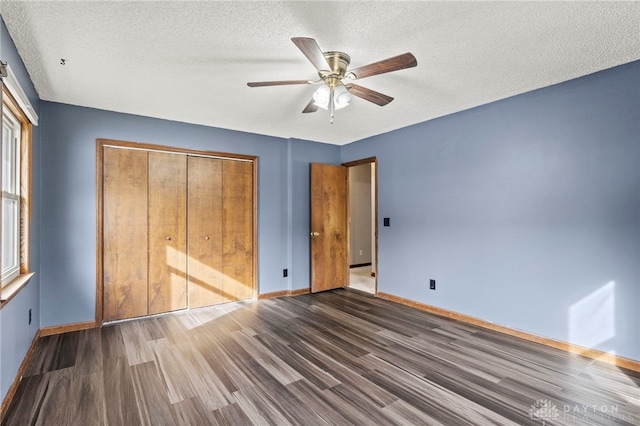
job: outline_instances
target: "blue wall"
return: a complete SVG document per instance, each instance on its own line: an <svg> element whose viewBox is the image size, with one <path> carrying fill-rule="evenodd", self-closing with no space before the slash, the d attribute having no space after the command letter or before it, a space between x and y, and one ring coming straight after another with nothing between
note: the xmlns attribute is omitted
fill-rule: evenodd
<svg viewBox="0 0 640 426"><path fill-rule="evenodd" d="M40 299L39 295L40 287L40 264L39 251L41 210L40 205L40 172L41 168L40 143L41 127L33 127L32 192L32 207L30 229L30 243L31 251L30 268L35 274L26 287L0 311L0 400L3 399L14 380L20 365L39 327L40 319ZM0 60L9 64L37 114L40 114L39 107L39 99L28 74L6 29L4 22L0 18ZM28 310L32 308L32 324L28 324Z"/></svg>
<svg viewBox="0 0 640 426"><path fill-rule="evenodd" d="M563 340L640 360L640 183L640 62L636 62L357 142L342 148L342 162L377 155L379 163L379 218L391 217L391 227L379 226L379 290L543 336ZM437 279L437 291L428 291L428 279Z"/></svg>

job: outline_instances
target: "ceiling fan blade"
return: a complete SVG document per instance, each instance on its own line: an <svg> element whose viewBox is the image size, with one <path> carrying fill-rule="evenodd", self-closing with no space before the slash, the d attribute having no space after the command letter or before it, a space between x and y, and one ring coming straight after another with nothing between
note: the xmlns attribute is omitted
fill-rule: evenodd
<svg viewBox="0 0 640 426"><path fill-rule="evenodd" d="M413 54L409 53L404 53L404 54L393 57L370 64L351 70L347 74L347 76L357 79L361 79L367 77L413 67L417 66L417 61Z"/></svg>
<svg viewBox="0 0 640 426"><path fill-rule="evenodd" d="M345 86L349 91L353 95L361 98L378 105L383 106L391 102L394 98L373 90L354 84L349 83Z"/></svg>
<svg viewBox="0 0 640 426"><path fill-rule="evenodd" d="M268 86L289 85L310 84L314 82L307 80L286 80L282 81L275 81L253 82L249 82L246 84L250 87L261 87Z"/></svg>
<svg viewBox="0 0 640 426"><path fill-rule="evenodd" d="M318 71L325 70L329 71L331 69L322 51L315 40L313 38L299 37L295 37L291 39L302 52L314 66Z"/></svg>
<svg viewBox="0 0 640 426"><path fill-rule="evenodd" d="M307 113L316 112L318 109L318 107L315 103L314 99L311 99L309 103L307 105L302 112L303 113Z"/></svg>

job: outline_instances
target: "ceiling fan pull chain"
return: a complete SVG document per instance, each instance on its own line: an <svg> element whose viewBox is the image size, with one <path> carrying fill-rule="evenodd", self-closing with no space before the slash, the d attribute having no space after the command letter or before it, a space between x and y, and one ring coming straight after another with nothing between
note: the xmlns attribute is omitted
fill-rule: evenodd
<svg viewBox="0 0 640 426"><path fill-rule="evenodd" d="M333 124L334 120L335 107L334 98L334 87L330 85L329 107L330 105L330 123Z"/></svg>

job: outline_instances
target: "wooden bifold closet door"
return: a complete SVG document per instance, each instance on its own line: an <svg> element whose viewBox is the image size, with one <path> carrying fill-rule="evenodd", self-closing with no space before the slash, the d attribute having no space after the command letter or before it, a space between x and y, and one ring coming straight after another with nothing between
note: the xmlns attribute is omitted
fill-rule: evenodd
<svg viewBox="0 0 640 426"><path fill-rule="evenodd" d="M202 157L188 157L188 239L189 307L199 307L251 298L253 291L253 233L248 231L253 229L252 198L253 173L253 165L249 162L217 159Z"/></svg>
<svg viewBox="0 0 640 426"><path fill-rule="evenodd" d="M206 306L251 298L255 294L254 227L254 163L249 161L109 146L104 145L102 156L102 224L102 254L103 320L108 321L143 316L182 309Z"/></svg>
<svg viewBox="0 0 640 426"><path fill-rule="evenodd" d="M105 147L103 153L103 286L104 290L103 313L105 321L148 315L148 254L146 245L148 228L147 202L148 186L148 155L146 151L128 150Z"/></svg>
<svg viewBox="0 0 640 426"><path fill-rule="evenodd" d="M222 202L223 160L203 157L188 157L188 164L188 218L189 226L188 230L189 252L188 262L189 278L189 299L190 307L200 307L222 303L226 301L223 293L222 262L223 243L222 238L223 229L222 212Z"/></svg>
<svg viewBox="0 0 640 426"><path fill-rule="evenodd" d="M184 155L150 151L148 167L148 241L149 261L148 266L149 314L154 314L187 308L187 243L186 239L187 221L187 157Z"/></svg>

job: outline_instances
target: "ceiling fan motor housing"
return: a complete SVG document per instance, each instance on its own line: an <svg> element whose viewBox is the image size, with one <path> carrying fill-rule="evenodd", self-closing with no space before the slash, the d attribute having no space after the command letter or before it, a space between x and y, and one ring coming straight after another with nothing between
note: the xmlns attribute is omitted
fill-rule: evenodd
<svg viewBox="0 0 640 426"><path fill-rule="evenodd" d="M335 51L330 51L326 52L322 52L330 68L329 73L324 75L320 72L319 73L320 77L323 78L330 76L334 76L340 79L344 78L347 68L350 63L350 56L346 53Z"/></svg>

